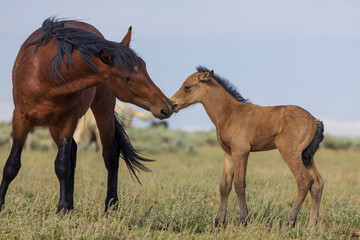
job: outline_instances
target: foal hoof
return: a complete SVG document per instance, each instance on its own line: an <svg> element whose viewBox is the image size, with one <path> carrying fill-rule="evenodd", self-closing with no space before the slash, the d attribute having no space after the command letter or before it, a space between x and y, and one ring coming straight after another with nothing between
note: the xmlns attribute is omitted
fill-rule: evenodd
<svg viewBox="0 0 360 240"><path fill-rule="evenodd" d="M225 220L220 218L215 218L214 221L214 223L213 223L211 232L213 232L219 229L219 227L224 225L225 224Z"/></svg>
<svg viewBox="0 0 360 240"><path fill-rule="evenodd" d="M285 225L285 227L290 228L294 228L295 226L295 220L286 220Z"/></svg>

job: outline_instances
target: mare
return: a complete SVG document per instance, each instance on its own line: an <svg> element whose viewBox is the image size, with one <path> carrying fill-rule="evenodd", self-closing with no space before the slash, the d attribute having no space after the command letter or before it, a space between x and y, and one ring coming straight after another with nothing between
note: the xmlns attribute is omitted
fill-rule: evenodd
<svg viewBox="0 0 360 240"><path fill-rule="evenodd" d="M216 127L217 138L224 152L224 166L222 178L220 184L220 206L213 224L214 229L225 220L228 198L234 180L234 187L239 200L241 221L246 221L248 213L245 196L245 181L248 157L250 152L269 150L277 148L295 177L298 189L296 199L287 218L287 222L294 225L299 211L308 191L311 195L311 209L310 222L316 222L317 220L324 183L315 166L313 158L323 138L323 123L316 119L307 111L297 106L288 105L284 106L274 106L264 107L250 103L240 95L230 83L205 67L199 66L196 73L189 76L178 91L171 98L175 113L195 103L202 103L208 115Z"/></svg>
<svg viewBox="0 0 360 240"><path fill-rule="evenodd" d="M131 39L131 26L121 43L106 40L96 28L86 23L72 20L57 20L52 17L44 21L42 27L30 35L21 47L18 54L13 67L13 95L14 107L12 124L13 140L11 151L4 168L2 181L0 187L0 210L4 203L6 193L9 185L16 176L21 166L21 153L27 136L34 126L49 126L50 133L58 148L58 153L55 160L55 171L60 184L60 196L56 212L66 212L73 208L74 177L76 162L77 143L72 138L79 119L91 108L96 120L103 148L103 156L108 175L107 193L105 203L105 211L118 201L117 189L119 157L123 158L130 172L139 180L136 174L139 170L150 171L143 163L149 160L138 155L118 120L114 116L115 99L132 103L150 111L159 119L168 118L172 113L170 101L153 82L147 72L145 63L129 46Z"/></svg>

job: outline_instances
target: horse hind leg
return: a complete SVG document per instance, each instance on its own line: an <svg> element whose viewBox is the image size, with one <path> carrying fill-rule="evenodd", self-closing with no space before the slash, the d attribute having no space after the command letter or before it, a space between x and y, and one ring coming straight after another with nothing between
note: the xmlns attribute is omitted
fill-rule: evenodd
<svg viewBox="0 0 360 240"><path fill-rule="evenodd" d="M74 208L73 207L74 178L76 162L76 153L77 147L76 143L72 138L73 131L75 127L65 128L65 131L60 132L55 127L50 127L50 131L51 135L58 146L58 153L55 160L55 172L58 178L60 185L60 196L58 206L57 213L64 211L64 213ZM69 131L68 134L64 132Z"/></svg>
<svg viewBox="0 0 360 240"><path fill-rule="evenodd" d="M314 181L310 189L311 199L311 208L310 219L310 223L316 224L318 219L320 204L322 196L324 186L324 182L321 176L317 170L313 161L310 164L307 168Z"/></svg>
<svg viewBox="0 0 360 240"><path fill-rule="evenodd" d="M297 189L297 194L295 202L294 202L289 214L288 215L287 220L288 224L292 224L294 226L299 212L307 193L311 188L314 182L314 180L310 173L306 170L305 166L302 163L301 154L296 154L298 155L293 157L288 158L284 158L287 160L285 160L294 176L296 181L298 190Z"/></svg>
<svg viewBox="0 0 360 240"><path fill-rule="evenodd" d="M287 164L290 170L293 174L295 178L297 185L297 195L292 207L288 215L287 220L287 224L294 226L299 212L307 193L311 188L314 182L313 178L307 169L306 169L302 159L302 151L294 150L299 148L295 146L289 146L288 141L279 137L276 142L277 147L280 153Z"/></svg>
<svg viewBox="0 0 360 240"><path fill-rule="evenodd" d="M324 128L322 122L317 120L316 123L316 130L315 135L308 147L304 150L302 155L304 164L312 177L315 180L310 189L311 199L311 206L310 223L316 224L318 216L321 199L324 186L324 182L321 176L317 170L315 166L314 159L314 155L319 147L320 142L323 140L323 134Z"/></svg>
<svg viewBox="0 0 360 240"><path fill-rule="evenodd" d="M75 177L76 159L77 149L77 145L74 139L72 139L70 151L70 176L68 180L69 196L70 209L74 209L73 197L74 193L74 181Z"/></svg>
<svg viewBox="0 0 360 240"><path fill-rule="evenodd" d="M0 187L0 212L5 202L5 196L8 188L10 184L14 179L18 173L21 167L21 155L22 151L26 138L26 137L33 127L31 123L15 108L13 116L12 127L13 138L11 151L3 170L3 176L2 181Z"/></svg>

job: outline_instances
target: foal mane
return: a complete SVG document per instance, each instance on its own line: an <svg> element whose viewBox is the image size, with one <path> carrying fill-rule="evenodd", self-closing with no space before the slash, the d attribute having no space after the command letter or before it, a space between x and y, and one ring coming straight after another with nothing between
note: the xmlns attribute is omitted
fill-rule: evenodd
<svg viewBox="0 0 360 240"><path fill-rule="evenodd" d="M229 93L238 101L240 102L247 103L249 102L249 100L244 98L237 90L235 86L229 82L229 81L215 73L214 72L213 76L216 81ZM209 72L211 71L207 68L203 66L199 66L196 68L198 72Z"/></svg>
<svg viewBox="0 0 360 240"><path fill-rule="evenodd" d="M127 69L133 71L135 66L139 64L139 59L135 52L128 47L124 46L120 43L109 41L83 29L72 27L66 27L64 24L73 20L64 20L60 21L55 18L48 18L43 23L41 28L44 32L42 36L37 40L27 45L26 47L36 45L35 52L41 47L47 45L51 38L55 37L57 41L57 54L53 57L49 63L49 68L51 63L53 63L53 75L55 80L59 83L66 81L60 72L60 64L63 66L67 74L67 79L71 79L68 67L69 62L77 67L72 57L72 53L74 49L78 49L83 59L94 71L99 71L89 55L99 56L101 52L106 52L112 56L114 64L118 70L123 71ZM66 54L65 61L62 58Z"/></svg>

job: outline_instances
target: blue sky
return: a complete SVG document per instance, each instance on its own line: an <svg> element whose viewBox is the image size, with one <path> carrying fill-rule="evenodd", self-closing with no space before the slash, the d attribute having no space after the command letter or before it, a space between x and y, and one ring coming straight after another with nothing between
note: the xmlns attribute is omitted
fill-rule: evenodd
<svg viewBox="0 0 360 240"><path fill-rule="evenodd" d="M260 105L275 105L292 104L301 106L325 121L325 128L328 133L360 137L360 1L325 0L313 1L264 0L240 1L189 1L144 1L68 1L15 1L6 0L1 2L0 17L0 70L2 74L0 92L0 119L9 118L12 107L11 82L11 71L14 60L23 41L36 29L40 26L45 18L52 16L80 19L88 22L96 27L110 40L121 41L129 26L133 25L133 39L131 46L147 63L148 71L153 80L169 98L179 88L188 75L194 72L197 65L204 65L226 78L235 85L243 96ZM200 104L176 114L168 120L171 127L188 129L211 128L212 124Z"/></svg>

